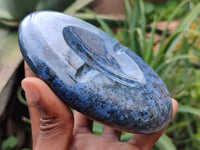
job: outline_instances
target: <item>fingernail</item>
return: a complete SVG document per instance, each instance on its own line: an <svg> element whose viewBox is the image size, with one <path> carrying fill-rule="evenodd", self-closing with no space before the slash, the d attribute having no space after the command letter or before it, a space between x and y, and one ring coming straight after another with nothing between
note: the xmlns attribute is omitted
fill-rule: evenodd
<svg viewBox="0 0 200 150"><path fill-rule="evenodd" d="M26 96L31 99L34 103L38 103L37 102L39 99L39 94L35 87L33 85L29 84L22 84L22 87L25 92Z"/></svg>

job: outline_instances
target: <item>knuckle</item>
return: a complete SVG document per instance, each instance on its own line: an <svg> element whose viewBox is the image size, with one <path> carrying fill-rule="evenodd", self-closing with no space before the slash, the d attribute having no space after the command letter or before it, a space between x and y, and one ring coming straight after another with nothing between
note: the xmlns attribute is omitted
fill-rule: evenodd
<svg viewBox="0 0 200 150"><path fill-rule="evenodd" d="M60 125L60 120L59 122L58 118L54 117L48 118L43 118L43 116L40 120L40 131L43 132L48 132L54 130L56 130Z"/></svg>

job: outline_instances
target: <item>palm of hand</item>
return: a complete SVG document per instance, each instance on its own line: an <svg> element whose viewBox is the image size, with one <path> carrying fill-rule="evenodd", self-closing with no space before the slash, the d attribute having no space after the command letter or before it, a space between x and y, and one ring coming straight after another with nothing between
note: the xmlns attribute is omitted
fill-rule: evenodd
<svg viewBox="0 0 200 150"><path fill-rule="evenodd" d="M92 134L92 127L93 121L89 119L83 115L75 111L73 115L71 111L51 90L44 82L34 76L29 67L25 64L25 68L26 78L22 82L22 86L25 91L31 120L32 131L33 145L33 149L40 150L48 149L49 150L68 150L66 149L73 150L124 150L148 150L152 148L152 147L162 134L165 129L153 134L137 134L131 139L127 142L120 142L121 132L113 129L109 127L105 126L103 132L101 136L96 136ZM175 100L172 100L173 104L173 118L176 112L178 104Z"/></svg>

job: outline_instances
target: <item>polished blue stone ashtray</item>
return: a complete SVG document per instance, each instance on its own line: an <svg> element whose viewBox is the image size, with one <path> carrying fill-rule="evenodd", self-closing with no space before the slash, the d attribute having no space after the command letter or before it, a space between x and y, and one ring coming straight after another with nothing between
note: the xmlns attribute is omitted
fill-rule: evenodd
<svg viewBox="0 0 200 150"><path fill-rule="evenodd" d="M172 102L168 90L162 81L154 71L138 56L134 52L122 45L112 37L91 24L77 18L61 13L50 11L35 12L27 16L20 24L18 37L21 51L25 60L36 76L46 82L49 86L63 102L92 119L118 130L139 133L151 133L159 131L163 128L170 122L172 114Z"/></svg>

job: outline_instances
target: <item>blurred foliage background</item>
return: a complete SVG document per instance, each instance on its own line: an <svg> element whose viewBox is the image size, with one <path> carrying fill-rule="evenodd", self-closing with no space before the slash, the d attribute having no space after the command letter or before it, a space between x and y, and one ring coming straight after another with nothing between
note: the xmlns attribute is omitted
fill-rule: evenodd
<svg viewBox="0 0 200 150"><path fill-rule="evenodd" d="M117 39L124 45L128 47L135 52L141 57L156 71L166 84L170 92L171 96L175 98L180 103L176 117L167 129L165 133L154 146L152 150L195 150L199 149L200 143L200 63L200 9L200 4L199 0L165 0L161 1L145 0L119 0L117 5L120 12L109 13L105 14L106 10L111 10L111 6L107 4L100 11L96 8L104 1L94 0L0 0L0 145L2 150L19 149L27 150L31 148L31 143L30 122L24 94L20 87L20 82L24 77L22 57L17 42L17 32L20 21L28 14L34 11L41 10L54 10L66 13L83 19L97 26ZM95 122L93 129L95 135L100 135L104 126ZM123 133L120 141L126 141L134 135L129 133Z"/></svg>

